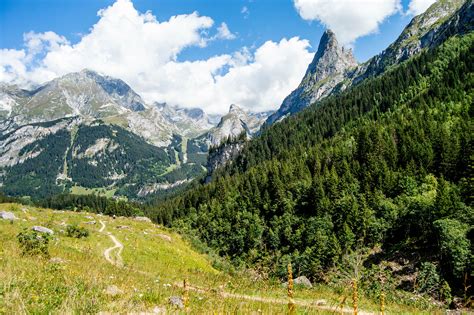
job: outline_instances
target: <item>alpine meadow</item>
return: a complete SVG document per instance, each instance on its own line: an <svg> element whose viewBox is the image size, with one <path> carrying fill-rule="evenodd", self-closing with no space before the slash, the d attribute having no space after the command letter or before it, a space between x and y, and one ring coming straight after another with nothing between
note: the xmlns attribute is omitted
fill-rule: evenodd
<svg viewBox="0 0 474 315"><path fill-rule="evenodd" d="M109 0L104 2L5 0L0 3L0 272L0 314L188 314L470 314L474 312L474 150L472 123L474 96L474 4L472 0L390 0L368 1L337 0L225 1L151 1ZM38 18L57 15L56 20Z"/></svg>

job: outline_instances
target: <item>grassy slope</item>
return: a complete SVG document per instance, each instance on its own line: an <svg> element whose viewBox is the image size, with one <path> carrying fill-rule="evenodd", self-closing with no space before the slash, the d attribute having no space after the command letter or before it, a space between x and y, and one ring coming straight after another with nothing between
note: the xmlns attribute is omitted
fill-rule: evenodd
<svg viewBox="0 0 474 315"><path fill-rule="evenodd" d="M12 211L20 219L12 222L0 220L0 313L64 313L79 312L96 313L101 311L116 312L150 312L156 307L170 307L167 302L170 296L182 296L182 289L176 285L186 278L192 286L204 288L205 292L190 291L190 312L198 314L215 312L220 313L248 313L259 310L265 313L285 313L286 305L258 302L221 297L219 291L266 297L285 298L285 290L279 284L261 280L255 281L248 275L231 276L215 270L206 256L197 253L178 235L148 222L141 222L128 218L111 218L94 214L57 211L10 204L0 204L0 210ZM21 256L16 237L20 231L35 225L48 226L56 232L50 246L50 256L62 258L66 263L53 263L47 259ZM325 298L328 305L335 305L342 297L324 286L318 286L310 290L297 289L294 297L309 302ZM104 249L114 246L106 232L111 232L124 246L122 256L125 266L120 268L108 263L103 256ZM68 238L64 233L65 224L76 223L87 228L91 233L87 239ZM104 290L111 285L115 285L123 291L121 295L114 297L105 294ZM377 305L362 298L359 304L362 309L376 311ZM404 312L418 312L413 309L404 308L394 305L387 305L387 311ZM322 313L310 308L298 307L298 313ZM104 232L99 232L101 225L98 220L105 222L106 228ZM95 225L85 223L95 220ZM169 242L163 234L172 238ZM348 297L346 307L350 306ZM117 226L127 226L121 229Z"/></svg>

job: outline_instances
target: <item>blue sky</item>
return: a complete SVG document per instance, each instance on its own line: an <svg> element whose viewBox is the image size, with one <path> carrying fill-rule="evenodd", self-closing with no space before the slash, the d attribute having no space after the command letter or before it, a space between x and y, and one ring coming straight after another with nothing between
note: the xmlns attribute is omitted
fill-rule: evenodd
<svg viewBox="0 0 474 315"><path fill-rule="evenodd" d="M421 11L435 0L220 0L61 0L0 0L0 82L14 83L26 87L44 82L65 73L87 68L123 79L148 101L159 101L187 107L200 107L212 113L224 113L231 102L255 110L276 109L287 94L297 87L316 49L327 23L346 44L353 48L356 59L362 62L380 52L394 41L413 16L408 10Z"/></svg>
<svg viewBox="0 0 474 315"><path fill-rule="evenodd" d="M225 22L231 31L238 33L238 39L230 42L216 42L205 49L188 49L179 57L184 60L194 60L211 56L218 53L223 53L236 50L242 46L258 46L267 40L279 40L284 37L298 36L309 40L313 48L316 49L321 35L325 28L320 22L312 22L304 21L298 14L291 0L227 0L223 1L211 0L134 0L134 5L141 13L150 9L159 21L168 20L172 15L187 14L197 11L202 15L210 16L217 22ZM1 31L0 48L21 48L23 44L23 33L30 31L40 32L51 31L65 36L72 42L78 41L81 34L87 33L90 27L98 21L97 11L112 4L115 0L0 0L0 23ZM365 36L355 41L354 54L359 61L364 61L386 48L400 33L413 17L403 14L395 14L387 19L381 26L378 33ZM402 4L404 9L408 9L408 0L403 0ZM247 6L248 15L240 12Z"/></svg>

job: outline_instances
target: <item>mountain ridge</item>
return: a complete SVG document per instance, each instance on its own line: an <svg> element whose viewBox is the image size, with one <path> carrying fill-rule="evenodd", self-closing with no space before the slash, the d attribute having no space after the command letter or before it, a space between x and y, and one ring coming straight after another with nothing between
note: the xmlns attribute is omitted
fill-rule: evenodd
<svg viewBox="0 0 474 315"><path fill-rule="evenodd" d="M334 37L333 41L337 42L333 33L328 29L322 37L313 61L309 66L299 86L287 96L278 110L266 120L265 125L270 125L284 118L297 112L313 103L318 101L327 96L338 93L369 78L377 76L389 68L419 53L422 49L436 46L452 34L463 34L473 29L473 0L456 0L450 1L438 0L423 13L413 18L396 40L380 53L361 64L354 65L343 72L334 80L328 80L324 77L315 81L310 74L310 70L318 66L324 67L326 63L319 64L320 49L326 48L327 38ZM328 49L333 58L344 63L348 57Z"/></svg>

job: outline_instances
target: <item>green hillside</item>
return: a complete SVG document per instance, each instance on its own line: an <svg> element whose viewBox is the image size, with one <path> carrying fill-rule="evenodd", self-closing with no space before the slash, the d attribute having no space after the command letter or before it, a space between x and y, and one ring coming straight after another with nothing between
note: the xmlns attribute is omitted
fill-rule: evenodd
<svg viewBox="0 0 474 315"><path fill-rule="evenodd" d="M28 313L41 314L88 313L110 312L115 313L133 313L144 312L151 313L183 311L169 303L169 297L188 297L187 312L193 314L253 313L278 314L285 313L287 309L286 289L278 283L263 279L250 272L222 271L222 261L196 252L178 234L152 223L132 218L118 217L114 218L93 213L52 210L14 204L0 204L0 210L14 213L16 220L0 220L0 314L19 314ZM341 304L342 299L348 292L332 290L325 286L318 286L308 289L296 286L295 291L295 301L299 312L309 314L330 314L337 308L342 306L345 313L351 313L349 298ZM50 236L46 251L25 251L20 244L18 235L33 235L32 240L43 240L46 236L41 233L31 234L32 226L44 226L55 232ZM378 303L365 298L361 294L360 308L368 312L378 310ZM387 303L387 310L401 312L417 312L416 308ZM85 229L88 236L78 238L81 234L77 232ZM187 282L187 291L182 286L184 278Z"/></svg>
<svg viewBox="0 0 474 315"><path fill-rule="evenodd" d="M115 195L137 198L145 196L144 192L148 189L154 193L153 184L166 184L187 180L203 174L202 165L206 162L201 159L194 159L194 155L190 155L187 163L183 163L183 157L179 153L182 149L182 138L176 135L168 147L161 148L150 144L140 137L118 126L106 124L100 121L87 124L80 124L69 129L61 129L23 147L19 153L24 162L0 169L2 185L0 189L4 194L14 196L30 196L35 200L62 193L78 193L106 191L102 195L110 195L112 191ZM53 126L59 121L37 124L46 127Z"/></svg>
<svg viewBox="0 0 474 315"><path fill-rule="evenodd" d="M453 37L437 48L422 53L374 79L369 79L337 96L328 98L295 115L263 131L261 135L248 143L234 162L215 174L212 182L154 206L156 221L171 225L203 241L222 255L228 257L237 265L250 265L271 275L283 277L289 260L293 263L298 275L305 275L318 282L337 282L341 274L347 274L347 259L362 260L363 264L352 277L359 279L363 287L375 296L381 291L390 292L386 298L393 301L402 301L405 290L421 296L430 296L449 305L453 294L467 299L472 291L464 290L472 281L474 212L472 208L472 170L473 152L471 120L474 91L474 33L460 37ZM379 286L380 278L386 279Z"/></svg>

